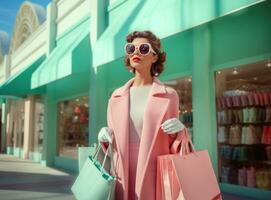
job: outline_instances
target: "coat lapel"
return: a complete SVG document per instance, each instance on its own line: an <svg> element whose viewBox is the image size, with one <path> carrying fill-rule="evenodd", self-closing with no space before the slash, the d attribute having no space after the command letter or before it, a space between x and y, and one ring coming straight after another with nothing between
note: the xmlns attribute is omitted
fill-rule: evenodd
<svg viewBox="0 0 271 200"><path fill-rule="evenodd" d="M165 85L155 78L152 86L151 93L148 99L144 115L143 121L143 125L140 144L138 160L136 180L136 190L137 194L141 194L142 187L142 183L144 179L149 162L150 157L155 143L158 132L162 123L163 118L165 114L168 109L169 103L169 99L164 96L166 93Z"/></svg>
<svg viewBox="0 0 271 200"><path fill-rule="evenodd" d="M129 146L129 111L129 89L135 78L131 78L126 84L115 91L113 96L112 97L109 101L109 105L111 109L111 114L112 124L115 135L115 139L117 147L118 155L120 159L120 165L122 173L123 185L125 193L124 199L128 199L128 189L129 161L129 150L128 152Z"/></svg>

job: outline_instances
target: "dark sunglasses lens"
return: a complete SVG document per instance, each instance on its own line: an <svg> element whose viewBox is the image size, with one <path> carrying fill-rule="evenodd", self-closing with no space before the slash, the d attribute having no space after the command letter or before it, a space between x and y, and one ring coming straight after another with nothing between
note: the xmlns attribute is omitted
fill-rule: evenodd
<svg viewBox="0 0 271 200"><path fill-rule="evenodd" d="M127 54L131 54L134 53L135 49L135 46L132 44L128 44L126 47L126 52Z"/></svg>
<svg viewBox="0 0 271 200"><path fill-rule="evenodd" d="M149 52L150 48L148 44L141 44L139 48L141 54L147 54Z"/></svg>

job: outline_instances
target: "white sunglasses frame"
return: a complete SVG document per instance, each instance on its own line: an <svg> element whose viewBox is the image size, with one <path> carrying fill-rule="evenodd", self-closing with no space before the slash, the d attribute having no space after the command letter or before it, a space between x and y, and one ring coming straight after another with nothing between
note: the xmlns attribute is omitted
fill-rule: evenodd
<svg viewBox="0 0 271 200"><path fill-rule="evenodd" d="M140 43L136 45L132 43L126 43L124 47L125 54L127 55L131 55L135 54L136 51L138 51L140 55L145 56L149 55L150 53L151 52L155 54L156 56L157 54L153 49L150 43L146 42L142 42L144 43ZM139 51L139 47L143 44L145 44L149 45L149 49L148 53L144 54L141 54L140 49ZM131 44L135 46L135 51L133 53L129 54L127 53L126 49L127 45L130 45Z"/></svg>

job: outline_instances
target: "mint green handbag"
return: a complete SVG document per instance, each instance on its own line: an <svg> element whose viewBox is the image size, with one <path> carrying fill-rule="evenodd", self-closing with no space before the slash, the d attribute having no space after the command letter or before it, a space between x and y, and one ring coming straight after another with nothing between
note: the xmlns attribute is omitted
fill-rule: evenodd
<svg viewBox="0 0 271 200"><path fill-rule="evenodd" d="M96 150L92 156L89 156L82 168L71 189L73 193L77 200L113 200L114 198L115 187L116 181L116 177L111 175L110 172L107 172L104 166L109 153L111 158L112 158L112 150L110 144L104 156L103 163L101 164L97 157L101 149L101 145L99 144ZM115 169L114 168L112 159L110 160L111 168Z"/></svg>

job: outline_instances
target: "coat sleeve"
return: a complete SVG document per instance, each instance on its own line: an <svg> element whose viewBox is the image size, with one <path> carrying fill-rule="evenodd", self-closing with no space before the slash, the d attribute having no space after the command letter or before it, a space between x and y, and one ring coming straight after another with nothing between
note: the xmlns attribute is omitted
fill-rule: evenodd
<svg viewBox="0 0 271 200"><path fill-rule="evenodd" d="M170 107L169 114L169 118L175 118L179 119L179 97L177 92L172 88L170 88L170 102L169 109ZM170 152L174 154L179 152L180 148L181 131L177 133L169 135L169 140Z"/></svg>

